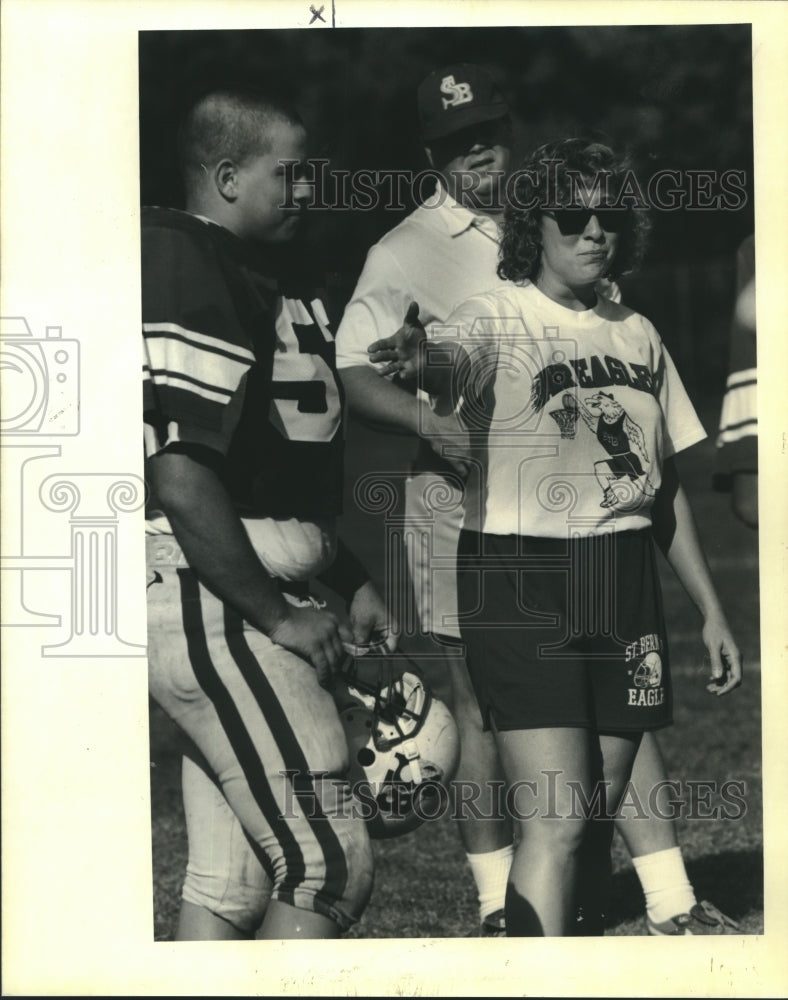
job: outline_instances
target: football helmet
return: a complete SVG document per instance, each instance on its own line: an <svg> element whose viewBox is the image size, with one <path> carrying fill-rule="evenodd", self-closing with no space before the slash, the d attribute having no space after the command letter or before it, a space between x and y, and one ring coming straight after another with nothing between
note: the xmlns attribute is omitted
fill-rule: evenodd
<svg viewBox="0 0 788 1000"><path fill-rule="evenodd" d="M334 693L349 749L350 763L348 776L356 801L361 804L370 836L375 839L396 837L412 831L428 818L434 818L446 795L446 786L455 773L459 758L460 744L456 723L447 706L432 694L425 678L412 671L396 673L392 659L371 657L364 664L351 657L339 676Z"/></svg>

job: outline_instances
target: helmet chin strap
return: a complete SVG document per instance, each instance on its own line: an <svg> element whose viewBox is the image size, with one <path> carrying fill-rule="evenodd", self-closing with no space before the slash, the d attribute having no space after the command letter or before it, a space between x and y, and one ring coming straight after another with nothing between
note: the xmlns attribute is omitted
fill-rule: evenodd
<svg viewBox="0 0 788 1000"><path fill-rule="evenodd" d="M409 764L412 782L418 786L424 779L420 765L420 753L416 744L415 740L411 738L407 740L402 744L401 749Z"/></svg>

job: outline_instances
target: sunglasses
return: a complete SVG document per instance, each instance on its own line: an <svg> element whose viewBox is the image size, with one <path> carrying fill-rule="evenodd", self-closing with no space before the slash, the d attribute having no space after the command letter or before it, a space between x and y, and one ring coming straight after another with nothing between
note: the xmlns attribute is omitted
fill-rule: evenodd
<svg viewBox="0 0 788 1000"><path fill-rule="evenodd" d="M607 208L603 207L591 208L578 208L566 207L552 210L544 210L544 214L555 220L562 235L578 235L584 232L592 215L596 217L601 228L607 232L618 233L625 227L629 212L629 208Z"/></svg>

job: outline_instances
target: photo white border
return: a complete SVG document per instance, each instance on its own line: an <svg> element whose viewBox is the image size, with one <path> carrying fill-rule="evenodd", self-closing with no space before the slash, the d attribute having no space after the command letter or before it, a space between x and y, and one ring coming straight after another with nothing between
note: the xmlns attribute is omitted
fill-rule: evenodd
<svg viewBox="0 0 788 1000"><path fill-rule="evenodd" d="M700 938L678 944L667 939L423 940L177 944L153 942L145 659L42 659L40 629L4 629L2 681L3 881L3 995L188 995L677 996L784 996L788 992L786 851L788 770L782 732L788 692L786 453L788 421L784 324L788 303L785 178L788 7L778 2L470 2L389 3L327 0L324 15L334 10L337 27L751 22L753 26L758 276L761 525L760 529L765 813L766 929L764 936ZM81 342L83 431L61 443L64 469L142 474L139 432L138 345L128 330L139 325L139 221L137 39L139 30L309 27L309 1L115 0L5 0L2 6L0 234L3 265L0 316L25 316L36 337L53 324ZM132 551L123 564L122 629L129 642L145 642L143 555ZM129 516L122 530L143 532L140 512Z"/></svg>

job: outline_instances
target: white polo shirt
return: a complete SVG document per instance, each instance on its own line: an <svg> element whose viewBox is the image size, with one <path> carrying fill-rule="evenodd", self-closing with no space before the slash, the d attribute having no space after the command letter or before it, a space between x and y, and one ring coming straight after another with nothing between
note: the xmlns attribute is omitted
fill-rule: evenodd
<svg viewBox="0 0 788 1000"><path fill-rule="evenodd" d="M475 214L458 204L442 187L370 249L353 295L345 310L336 338L337 365L339 369L370 364L366 349L373 341L393 335L402 324L411 301L419 303L421 322L426 326L436 321L442 323L461 302L470 296L505 284L497 275L499 230L497 222L490 217Z"/></svg>

